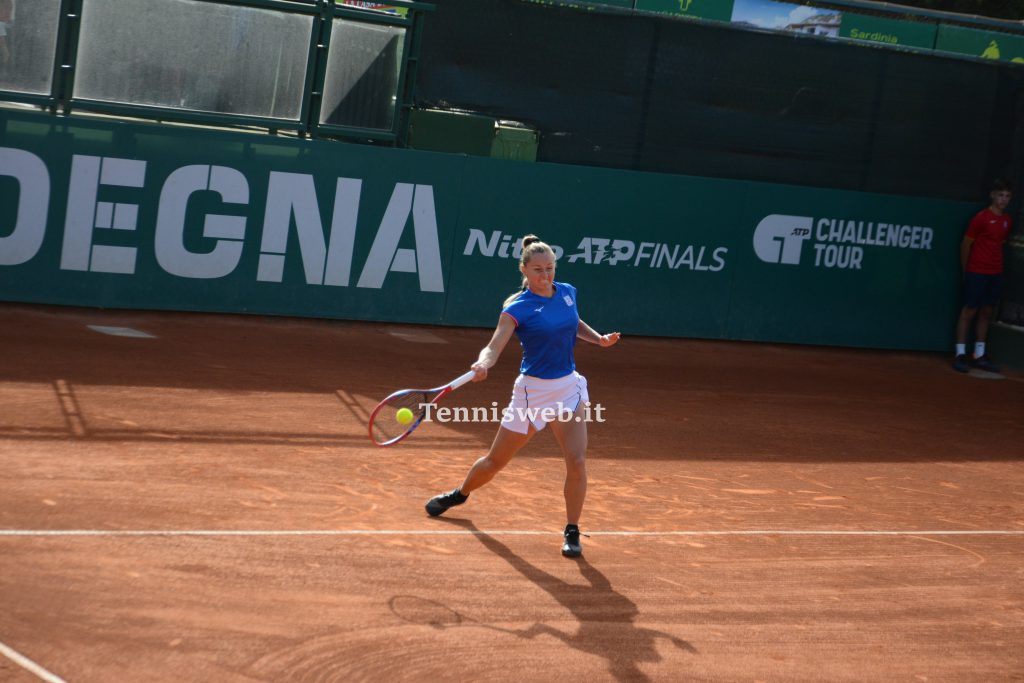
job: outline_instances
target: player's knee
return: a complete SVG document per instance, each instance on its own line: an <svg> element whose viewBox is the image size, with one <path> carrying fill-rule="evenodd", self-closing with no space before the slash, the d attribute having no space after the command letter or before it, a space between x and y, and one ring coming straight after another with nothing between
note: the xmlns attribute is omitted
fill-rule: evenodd
<svg viewBox="0 0 1024 683"><path fill-rule="evenodd" d="M505 463L497 460L488 455L483 457L478 461L480 465L481 469L491 474L494 474L503 469Z"/></svg>
<svg viewBox="0 0 1024 683"><path fill-rule="evenodd" d="M566 462L567 475L575 479L586 478L586 461L584 452L567 453L565 458Z"/></svg>

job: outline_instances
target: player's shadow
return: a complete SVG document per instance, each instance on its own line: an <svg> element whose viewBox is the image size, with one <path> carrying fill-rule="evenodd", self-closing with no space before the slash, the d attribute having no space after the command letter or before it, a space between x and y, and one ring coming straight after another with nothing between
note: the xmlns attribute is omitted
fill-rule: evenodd
<svg viewBox="0 0 1024 683"><path fill-rule="evenodd" d="M566 632L540 622L525 630L516 632L517 636L528 639L543 635L555 637L574 649L607 659L610 673L616 681L648 681L649 677L638 668L639 663L662 661L655 645L659 639L664 639L679 649L689 653L697 653L697 649L689 643L670 634L638 626L634 622L639 613L636 603L614 590L607 577L582 557L575 561L587 585L569 583L535 566L518 555L497 539L480 530L469 520L454 518L443 518L447 522L470 530L486 548L504 560L527 579L548 593L573 614L580 626L576 632Z"/></svg>

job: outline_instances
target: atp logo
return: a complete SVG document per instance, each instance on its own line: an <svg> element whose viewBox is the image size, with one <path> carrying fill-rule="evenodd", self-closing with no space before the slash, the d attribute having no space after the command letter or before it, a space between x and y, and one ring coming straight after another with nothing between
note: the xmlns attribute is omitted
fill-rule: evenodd
<svg viewBox="0 0 1024 683"><path fill-rule="evenodd" d="M772 214L762 219L754 230L753 245L755 253L763 262L799 265L804 242L810 238L813 226L812 217Z"/></svg>
<svg viewBox="0 0 1024 683"><path fill-rule="evenodd" d="M886 222L853 218L814 217L771 214L763 218L754 229L753 248L759 259L767 263L795 265L800 264L805 242L810 242L813 255L810 260L815 268L862 270L866 248L932 250L935 231L933 227L917 225L903 218Z"/></svg>
<svg viewBox="0 0 1024 683"><path fill-rule="evenodd" d="M694 0L679 0L680 12L684 13L688 12Z"/></svg>

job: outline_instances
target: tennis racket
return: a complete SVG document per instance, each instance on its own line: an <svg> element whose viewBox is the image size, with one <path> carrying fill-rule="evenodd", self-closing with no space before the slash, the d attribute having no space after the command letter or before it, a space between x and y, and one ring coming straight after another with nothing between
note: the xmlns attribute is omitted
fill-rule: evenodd
<svg viewBox="0 0 1024 683"><path fill-rule="evenodd" d="M475 373L471 370L445 385L431 389L406 389L394 392L379 403L371 413L368 426L370 439L378 446L383 447L395 444L407 437L418 427L426 415L429 405L436 404L440 399L473 379ZM404 424L398 420L397 414L403 407L412 411L413 419Z"/></svg>

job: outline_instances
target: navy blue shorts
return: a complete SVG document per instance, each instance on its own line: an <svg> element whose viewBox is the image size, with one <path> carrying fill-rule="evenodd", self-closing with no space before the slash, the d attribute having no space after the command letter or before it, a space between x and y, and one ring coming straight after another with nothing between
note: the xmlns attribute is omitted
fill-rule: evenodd
<svg viewBox="0 0 1024 683"><path fill-rule="evenodd" d="M966 272L964 279L964 306L974 309L986 306L993 306L998 302L1002 288L1002 274L985 274Z"/></svg>

